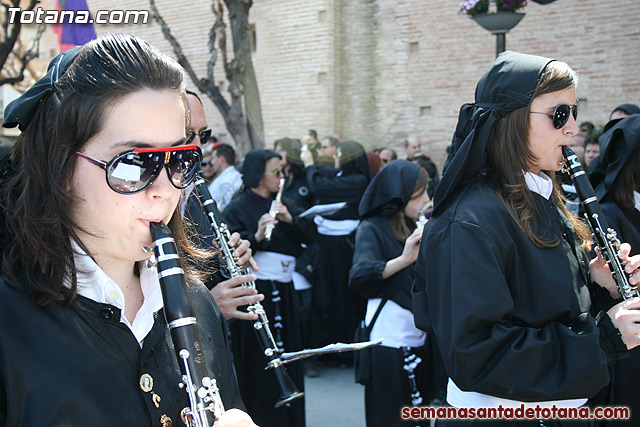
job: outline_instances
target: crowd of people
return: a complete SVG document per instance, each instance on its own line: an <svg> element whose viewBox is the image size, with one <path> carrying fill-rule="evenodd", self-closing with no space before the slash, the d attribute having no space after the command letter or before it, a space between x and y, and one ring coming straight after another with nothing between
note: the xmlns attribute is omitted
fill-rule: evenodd
<svg viewBox="0 0 640 427"><path fill-rule="evenodd" d="M176 330L191 324L197 332L195 365L213 379L225 409L206 415L219 426L305 426L304 375L318 376L318 363L353 364L353 353L332 353L286 364L284 369L264 370L272 355L260 336L272 337L276 354L350 341L360 327L381 344L356 355L364 388L367 426L403 426L401 407L439 405L460 408L623 405L640 414L640 400L634 390L640 340L640 298L623 299L601 250L595 250L575 186L560 171L566 163L562 147L573 148L587 172L608 223L620 241L616 255L632 288L640 282L640 108L630 103L615 108L601 132L588 122L578 124L577 73L561 61L513 52L502 53L478 83L475 102L462 106L442 174L413 135L399 142L405 158L389 146L367 151L361 143L333 135L320 139L314 130L299 139L283 138L243 156L214 137L197 94L187 90L186 74L176 62L133 35L108 35L54 57L46 76L5 109L4 127L19 127L23 134L0 164L0 248L1 252L0 318L6 326L0 333L0 425L178 425L189 421L195 407L178 383L186 382ZM193 315L172 323L165 318L176 302L164 282L168 274L181 276ZM177 246L180 273L163 271L159 263L168 256L149 231L157 222L166 224ZM563 419L501 420L492 425L564 426ZM237 272L223 256L214 221L224 224ZM491 425L478 420L442 420L435 425ZM258 310L264 310L269 325L260 324ZM591 425L591 420L575 420L570 425ZM256 328L268 328L267 335L256 335Z"/></svg>

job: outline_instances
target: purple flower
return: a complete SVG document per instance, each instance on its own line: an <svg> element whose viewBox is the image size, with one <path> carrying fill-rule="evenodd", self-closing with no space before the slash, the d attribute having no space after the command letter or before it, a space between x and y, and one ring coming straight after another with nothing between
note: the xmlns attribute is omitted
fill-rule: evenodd
<svg viewBox="0 0 640 427"><path fill-rule="evenodd" d="M471 16L478 14L489 12L489 4L494 2L496 11L507 11L511 12L525 7L527 3L527 0L464 0L459 4L458 13L461 14L465 14Z"/></svg>

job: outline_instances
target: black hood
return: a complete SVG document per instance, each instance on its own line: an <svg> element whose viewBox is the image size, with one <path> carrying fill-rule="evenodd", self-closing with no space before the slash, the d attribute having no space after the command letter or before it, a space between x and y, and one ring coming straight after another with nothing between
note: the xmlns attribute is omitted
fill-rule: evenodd
<svg viewBox="0 0 640 427"><path fill-rule="evenodd" d="M553 59L507 51L500 54L491 67L478 82L475 94L475 103L465 104L460 109L458 123L453 138L449 155L443 169L443 175L434 195L434 215L444 209L450 196L471 179L478 175L486 165L486 148L490 132L495 123L510 112L528 106L532 99L532 95L545 68Z"/></svg>
<svg viewBox="0 0 640 427"><path fill-rule="evenodd" d="M364 218L377 215L388 216L404 209L404 208L410 200L418 177L420 166L411 162L404 160L396 160L388 163L372 180L365 191L359 205L359 214L361 218Z"/></svg>
<svg viewBox="0 0 640 427"><path fill-rule="evenodd" d="M589 168L589 178L599 200L606 200L609 193L617 177L627 162L632 153L640 144L640 114L634 114L616 122L614 126L609 129L598 138L602 148L599 156L595 158Z"/></svg>
<svg viewBox="0 0 640 427"><path fill-rule="evenodd" d="M369 182L372 176L365 150L361 144L355 141L348 140L341 143L340 146L340 168L346 176L347 174L358 173L364 175Z"/></svg>
<svg viewBox="0 0 640 427"><path fill-rule="evenodd" d="M272 150L266 150L260 149L258 150L252 150L246 154L242 167L242 177L245 187L250 189L258 187L264 173L267 160L274 157L281 158L281 156Z"/></svg>

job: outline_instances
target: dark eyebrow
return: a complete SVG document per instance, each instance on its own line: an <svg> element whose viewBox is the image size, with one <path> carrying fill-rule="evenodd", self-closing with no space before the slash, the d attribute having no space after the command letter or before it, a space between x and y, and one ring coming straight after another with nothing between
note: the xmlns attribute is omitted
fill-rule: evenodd
<svg viewBox="0 0 640 427"><path fill-rule="evenodd" d="M124 148L129 148L133 149L140 148L151 148L155 146L145 142L133 141L122 141L124 142L119 142L112 145L112 149L123 147ZM177 146L184 145L186 141L186 136L178 141L170 145L172 147Z"/></svg>

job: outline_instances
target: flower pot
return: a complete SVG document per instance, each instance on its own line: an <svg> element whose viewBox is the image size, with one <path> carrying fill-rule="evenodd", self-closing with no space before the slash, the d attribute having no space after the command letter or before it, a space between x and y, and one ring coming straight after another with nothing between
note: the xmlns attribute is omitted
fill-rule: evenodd
<svg viewBox="0 0 640 427"><path fill-rule="evenodd" d="M502 34L506 33L514 27L521 21L525 14L526 13L510 12L497 12L493 13L484 13L471 16L471 18L477 22L480 26L494 34Z"/></svg>

